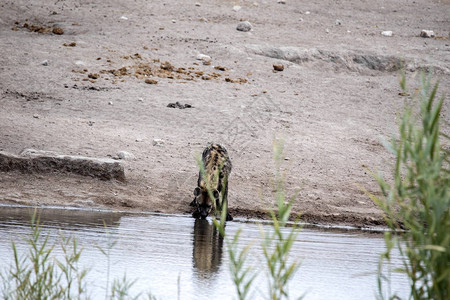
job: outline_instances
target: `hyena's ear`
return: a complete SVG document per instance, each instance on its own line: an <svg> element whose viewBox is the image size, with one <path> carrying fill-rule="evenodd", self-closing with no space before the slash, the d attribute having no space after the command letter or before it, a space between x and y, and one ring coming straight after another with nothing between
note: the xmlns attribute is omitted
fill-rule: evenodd
<svg viewBox="0 0 450 300"><path fill-rule="evenodd" d="M198 197L196 196L200 195L200 188L198 187L197 186L194 190L194 196Z"/></svg>

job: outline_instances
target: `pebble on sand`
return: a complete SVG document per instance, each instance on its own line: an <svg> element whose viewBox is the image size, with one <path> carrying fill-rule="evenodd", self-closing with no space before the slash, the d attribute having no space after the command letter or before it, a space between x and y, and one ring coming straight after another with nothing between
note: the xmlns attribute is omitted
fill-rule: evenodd
<svg viewBox="0 0 450 300"><path fill-rule="evenodd" d="M147 78L146 80L145 78L145 83L150 84L156 84L159 82L156 80Z"/></svg>
<svg viewBox="0 0 450 300"><path fill-rule="evenodd" d="M119 159L127 160L128 159L134 159L135 157L132 153L125 151L121 151L117 152L117 155Z"/></svg>
<svg viewBox="0 0 450 300"><path fill-rule="evenodd" d="M392 31L382 31L381 33L383 36L390 37L394 34L393 33Z"/></svg>
<svg viewBox="0 0 450 300"><path fill-rule="evenodd" d="M57 35L61 35L64 34L64 30L60 27L55 27L52 29L52 33Z"/></svg>
<svg viewBox="0 0 450 300"><path fill-rule="evenodd" d="M431 30L422 30L420 34L420 37L426 38L430 38L435 37L435 33Z"/></svg>
<svg viewBox="0 0 450 300"><path fill-rule="evenodd" d="M284 69L284 65L280 64L273 64L273 67L274 71L283 71Z"/></svg>
<svg viewBox="0 0 450 300"><path fill-rule="evenodd" d="M200 60L204 62L209 62L211 61L211 57L207 55L203 54L198 54L196 58L198 60Z"/></svg>
<svg viewBox="0 0 450 300"><path fill-rule="evenodd" d="M154 140L153 138L153 146L163 146L165 142L163 141L165 140L155 138Z"/></svg>
<svg viewBox="0 0 450 300"><path fill-rule="evenodd" d="M247 21L245 21L238 23L238 24L236 28L238 31L247 32L251 30L252 28L252 27L251 23Z"/></svg>

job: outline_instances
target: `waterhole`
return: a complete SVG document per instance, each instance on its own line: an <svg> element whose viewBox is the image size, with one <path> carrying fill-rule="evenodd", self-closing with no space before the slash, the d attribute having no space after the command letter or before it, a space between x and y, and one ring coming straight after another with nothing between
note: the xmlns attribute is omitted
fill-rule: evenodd
<svg viewBox="0 0 450 300"><path fill-rule="evenodd" d="M83 250L80 266L90 269L87 278L88 290L93 299L104 299L109 267L109 283L126 275L127 279L136 280L131 290L131 294L151 292L158 299L220 299L237 299L236 293L230 276L226 239L221 239L210 220L196 220L188 216L174 215L136 214L64 209L39 209L44 234L49 236L51 241L56 241L60 235L76 237ZM302 264L289 284L290 298L296 298L304 294L306 299L375 299L377 288L376 273L379 257L385 248L382 234L352 230L331 230L303 228L292 248L290 259ZM12 240L16 243L19 253L26 253L28 248L23 238L30 233L29 220L33 210L29 208L0 207L0 266L3 270L13 263ZM261 248L261 230L270 230L269 225L259 225L254 222L227 222L226 232L230 238L239 228L243 230L238 244L241 249L249 244L253 245L247 263L252 266L257 274L250 299L267 299L268 287L265 264ZM408 296L408 281L403 275L392 273L391 290L404 297ZM402 265L401 259L396 251L392 257L393 267ZM106 250L111 242L115 242L107 258L98 248ZM59 247L54 250L57 257L63 257Z"/></svg>

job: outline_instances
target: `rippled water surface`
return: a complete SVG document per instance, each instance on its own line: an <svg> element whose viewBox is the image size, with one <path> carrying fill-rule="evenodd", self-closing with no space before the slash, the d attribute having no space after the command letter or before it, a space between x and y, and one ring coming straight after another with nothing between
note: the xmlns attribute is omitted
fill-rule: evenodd
<svg viewBox="0 0 450 300"><path fill-rule="evenodd" d="M220 239L210 220L195 220L187 216L171 215L150 215L54 209L40 210L44 233L50 235L52 240L58 239L60 232L66 236L75 236L84 249L80 264L91 269L88 276L89 289L94 299L104 299L108 267L107 258L97 248L108 249L108 242L116 242L110 253L110 279L122 278L125 273L128 278L137 280L132 289L133 293L150 292L159 299L177 299L178 293L181 299L232 299L236 297L229 273L226 241ZM292 249L292 259L301 261L301 266L289 286L292 299L306 293L305 299L375 299L376 287L376 272L379 255L384 249L383 235L358 231L302 229ZM26 245L22 238L29 233L29 221L32 210L25 208L0 207L0 246L1 268L7 267L12 261L11 238L15 241L20 252L25 252ZM266 299L267 287L263 259L260 246L260 225L234 221L228 223L226 229L228 236L232 236L238 229L242 228L240 243L241 248L252 242L252 251L248 263L254 265L258 273L251 299ZM397 274L393 274L392 290L406 297L408 285L406 278ZM400 258L394 256L394 263L400 265ZM263 225L261 230L269 230L269 226ZM57 255L61 255L61 250L56 248Z"/></svg>

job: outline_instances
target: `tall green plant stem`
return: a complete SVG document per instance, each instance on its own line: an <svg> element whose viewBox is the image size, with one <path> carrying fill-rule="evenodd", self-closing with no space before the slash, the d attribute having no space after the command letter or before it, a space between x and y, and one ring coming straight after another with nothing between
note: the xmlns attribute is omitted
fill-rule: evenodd
<svg viewBox="0 0 450 300"><path fill-rule="evenodd" d="M386 242L396 245L404 259L401 271L407 274L410 283L411 297L415 299L450 299L450 194L448 137L440 133L440 121L444 97L437 99L438 82L432 85L430 76L423 74L421 79L420 104L420 112L416 115L413 106L406 105L399 126L399 139L394 139L386 146L396 157L393 176L395 181L390 185L381 175L375 175L384 197L369 196L383 210L386 222L393 233L386 233ZM382 258L389 261L389 253L393 247L390 244L387 251ZM442 148L440 138L445 138L447 148ZM402 76L401 86L405 90L405 76ZM379 277L380 292L383 281ZM397 295L387 295L392 299ZM383 293L379 297L384 298Z"/></svg>

